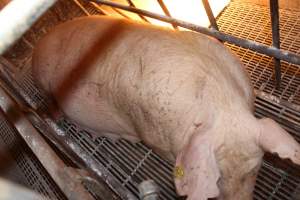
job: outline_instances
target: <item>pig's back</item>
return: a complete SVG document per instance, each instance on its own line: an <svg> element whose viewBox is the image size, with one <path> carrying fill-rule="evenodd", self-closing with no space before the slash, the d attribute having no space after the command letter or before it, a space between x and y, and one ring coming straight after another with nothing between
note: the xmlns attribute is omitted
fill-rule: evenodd
<svg viewBox="0 0 300 200"><path fill-rule="evenodd" d="M33 64L34 74L43 88L53 95L58 104L67 116L86 128L100 132L109 132L114 134L125 135L141 139L151 146L163 152L177 152L195 130L210 125L220 109L240 108L251 110L253 98L251 85L239 61L235 58L220 44L203 35L188 33L178 33L122 20L117 20L105 17L92 17L78 19L61 25L45 37L38 45L33 58Z"/></svg>

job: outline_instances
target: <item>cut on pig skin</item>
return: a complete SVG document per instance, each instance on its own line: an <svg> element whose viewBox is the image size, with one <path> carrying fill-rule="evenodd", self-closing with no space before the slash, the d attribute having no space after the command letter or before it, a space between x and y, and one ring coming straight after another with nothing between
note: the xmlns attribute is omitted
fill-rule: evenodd
<svg viewBox="0 0 300 200"><path fill-rule="evenodd" d="M202 34L191 32L182 32L116 18L95 16L79 18L62 24L56 27L40 40L33 53L33 74L39 85L53 98L60 109L69 119L98 136L119 137L134 141L142 141L162 156L174 162L175 166L174 180L178 194L187 196L189 200L205 200L212 198L227 200L251 200L256 177L265 151L276 153L283 158L288 158L300 165L299 144L271 118L256 119L253 114L254 96L250 79L238 58L220 42Z"/></svg>

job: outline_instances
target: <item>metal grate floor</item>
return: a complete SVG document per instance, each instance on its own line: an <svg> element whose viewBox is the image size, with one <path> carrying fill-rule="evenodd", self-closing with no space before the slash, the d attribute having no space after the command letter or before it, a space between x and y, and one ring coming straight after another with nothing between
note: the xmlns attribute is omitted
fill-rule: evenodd
<svg viewBox="0 0 300 200"><path fill-rule="evenodd" d="M88 133L65 120L59 122L74 141L75 141L98 162L102 163L114 175L117 180L136 196L138 196L137 186L142 180L149 179L153 179L158 183L162 190L161 195L161 199L168 200L175 199L176 195L173 183L172 172L172 165L162 159L141 143L133 144L127 141L123 140L114 143L107 139L101 138L94 140L90 138ZM231 45L228 45L243 61L251 77L253 83L256 89L260 89L281 99L300 105L300 75L299 66L292 65L287 63L282 64L283 73L281 90L276 90L273 86L273 63L271 58L254 52ZM268 9L260 6L232 2L219 17L218 22L221 30L227 33L237 36L254 40L270 45L271 43L271 37L269 15ZM298 190L297 188L300 182L300 176L295 167L289 166L285 168L280 165L275 165L272 160L266 158L260 171L254 193L257 200L288 200L295 199L294 195ZM300 142L300 113L293 110L282 105L259 98L257 98L255 103L256 107L256 116L261 117L266 116L271 117L276 120ZM281 31L282 47L296 53L300 53L300 13L280 10L282 27L285 31ZM45 106L42 95L36 87L32 79L29 66L22 69L22 72L19 81L20 85L36 104ZM43 176L39 177L30 176L29 180L44 181L49 180ZM28 170L27 174L41 169L24 167L24 171ZM37 167L36 163L30 167ZM37 189L43 193L44 189ZM18 162L22 165L22 159ZM38 186L43 185L43 183L39 183ZM285 162L281 160L277 162Z"/></svg>
<svg viewBox="0 0 300 200"><path fill-rule="evenodd" d="M282 84L279 90L274 87L274 74L273 70L274 66L273 61L270 57L260 54L250 50L227 44L241 59L245 65L251 77L254 87L268 93L287 101L300 105L300 66L290 64L286 62L282 62ZM268 45L272 44L271 24L270 19L269 10L267 7L233 1L223 12L218 19L218 24L221 31L238 37L253 40ZM280 10L280 20L281 48L295 53L300 55L300 11Z"/></svg>
<svg viewBox="0 0 300 200"><path fill-rule="evenodd" d="M13 178L15 182L16 180L19 184L23 184L30 187L30 188L51 199L56 200L65 200L66 198L52 179L39 161L34 155L10 123L6 120L2 114L0 114L0 138L2 145L4 145L15 161L16 166L15 169L17 170L16 173L19 172L17 177Z"/></svg>

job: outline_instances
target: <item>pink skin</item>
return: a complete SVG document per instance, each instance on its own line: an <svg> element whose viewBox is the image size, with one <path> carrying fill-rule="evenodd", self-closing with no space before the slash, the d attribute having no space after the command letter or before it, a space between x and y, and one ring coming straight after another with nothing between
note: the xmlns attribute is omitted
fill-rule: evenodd
<svg viewBox="0 0 300 200"><path fill-rule="evenodd" d="M133 141L141 140L161 155L176 163L184 173L175 177L177 192L181 195L187 195L189 200L203 200L216 197L227 200L251 199L257 173L261 163L264 150L277 154L283 158L288 158L300 165L299 146L292 137L271 119L256 119L253 115L253 91L249 78L238 58L219 42L204 35L190 32L177 32L153 26L105 17L90 17L73 20L58 26L39 42L33 56L33 72L37 81L55 100L64 113L72 120L97 136L104 135L115 138L121 137Z"/></svg>

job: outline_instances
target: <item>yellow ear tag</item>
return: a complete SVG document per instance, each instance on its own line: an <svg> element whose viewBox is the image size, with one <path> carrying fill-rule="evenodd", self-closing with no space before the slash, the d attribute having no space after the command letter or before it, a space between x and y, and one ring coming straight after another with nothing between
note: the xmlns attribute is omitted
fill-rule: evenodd
<svg viewBox="0 0 300 200"><path fill-rule="evenodd" d="M184 171L183 167L179 166L175 166L174 170L173 174L174 173L175 178L182 178L184 175Z"/></svg>

